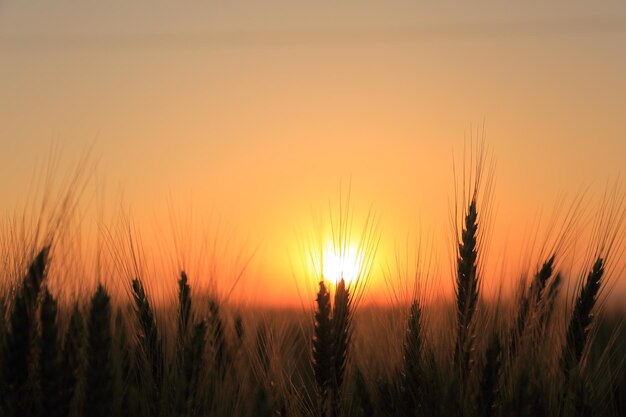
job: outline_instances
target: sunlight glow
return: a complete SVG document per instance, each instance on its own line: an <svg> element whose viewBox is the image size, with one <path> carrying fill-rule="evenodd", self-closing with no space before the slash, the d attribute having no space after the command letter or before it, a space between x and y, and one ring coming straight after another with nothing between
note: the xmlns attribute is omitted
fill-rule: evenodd
<svg viewBox="0 0 626 417"><path fill-rule="evenodd" d="M352 246L348 246L343 248L338 248L330 242L325 248L322 259L322 272L324 278L334 283L338 282L343 278L347 285L358 278L362 268L363 260L356 248Z"/></svg>

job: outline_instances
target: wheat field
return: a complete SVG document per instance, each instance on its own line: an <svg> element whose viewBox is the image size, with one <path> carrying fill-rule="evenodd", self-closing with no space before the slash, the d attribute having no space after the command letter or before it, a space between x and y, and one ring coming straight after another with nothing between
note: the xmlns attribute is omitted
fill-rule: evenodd
<svg viewBox="0 0 626 417"><path fill-rule="evenodd" d="M488 301L481 293L485 276L481 267L483 246L479 181L475 181L463 204L456 248L452 303L430 303L416 285L403 302L382 306L359 305L366 286L358 280L332 283L321 277L307 309L282 310L265 307L240 307L215 294L194 290L185 270L170 280L178 282L175 300L156 304L158 297L139 275L121 281L125 297L112 297L119 289L101 282L87 297L56 295L47 278L50 265L57 261L51 239L30 250L16 244L3 255L6 280L0 295L0 393L2 416L365 416L621 416L626 414L626 377L623 369L626 349L622 315L605 308L601 298L621 234L623 207L614 200L603 209L585 269L569 297L563 288L565 271L559 270L558 250L542 259L528 281L521 280L517 295Z"/></svg>

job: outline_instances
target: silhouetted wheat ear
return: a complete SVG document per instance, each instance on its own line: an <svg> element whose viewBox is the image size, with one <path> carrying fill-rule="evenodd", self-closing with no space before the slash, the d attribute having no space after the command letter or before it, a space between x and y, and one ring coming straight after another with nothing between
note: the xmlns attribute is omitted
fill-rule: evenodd
<svg viewBox="0 0 626 417"><path fill-rule="evenodd" d="M458 248L456 287L457 333L455 353L455 366L463 382L470 366L473 337L471 328L479 293L479 278L477 274L477 239L478 227L476 202L474 198L469 205L461 238Z"/></svg>
<svg viewBox="0 0 626 417"><path fill-rule="evenodd" d="M203 320L194 325L189 343L185 350L184 370L184 380L180 382L184 387L179 409L183 413L180 415L193 415L195 407L197 393L202 369L205 369L205 351L207 328L207 322Z"/></svg>
<svg viewBox="0 0 626 417"><path fill-rule="evenodd" d="M552 317L557 299L562 283L562 279L561 275L557 273L551 281L545 292L547 293L542 298L539 313L539 324L536 329L535 340L542 340L545 335Z"/></svg>
<svg viewBox="0 0 626 417"><path fill-rule="evenodd" d="M231 362L231 357L226 340L225 329L220 312L220 307L218 301L212 298L209 302L209 311L208 324L212 345L215 355L215 362L219 375L223 377Z"/></svg>
<svg viewBox="0 0 626 417"><path fill-rule="evenodd" d="M113 331L113 360L114 370L113 374L114 378L114 409L113 413L120 416L122 413L124 394L127 388L127 383L125 379L125 372L128 350L126 346L126 333L122 309L118 306L115 312Z"/></svg>
<svg viewBox="0 0 626 417"><path fill-rule="evenodd" d="M129 338L129 334L124 322L124 313L119 306L116 315L116 330L114 343L115 343L118 355L117 372L121 387L118 387L116 395L121 395L121 397L115 405L120 407L119 410L120 417L133 417L146 414L142 407L146 408L145 401L145 397L140 397L140 388L141 382L139 366L138 353L133 343Z"/></svg>
<svg viewBox="0 0 626 417"><path fill-rule="evenodd" d="M46 270L50 247L47 246L42 249L31 264L23 282L23 286L25 291L25 296L28 300L31 306L35 305L40 291L41 285L45 277Z"/></svg>
<svg viewBox="0 0 626 417"><path fill-rule="evenodd" d="M518 311L516 320L511 330L509 351L511 357L515 357L520 340L524 334L528 319L529 310L532 302L532 308L537 308L544 294L544 290L549 279L553 273L553 267L555 260L555 255L552 255L549 259L545 261L540 269L535 275L531 283L529 293L521 295L519 303Z"/></svg>
<svg viewBox="0 0 626 417"><path fill-rule="evenodd" d="M332 373L332 345L331 312L330 295L326 288L324 281L320 281L319 288L316 299L316 309L314 317L315 321L314 335L312 343L312 359L315 378L319 394L319 399L320 415L324 417L327 415L328 392Z"/></svg>
<svg viewBox="0 0 626 417"><path fill-rule="evenodd" d="M486 352L486 356L481 378L479 389L477 396L476 407L477 415L487 417L496 415L496 409L498 405L499 391L500 383L499 385L502 353L502 345L498 334L495 330L492 335Z"/></svg>
<svg viewBox="0 0 626 417"><path fill-rule="evenodd" d="M576 301L566 336L566 340L562 355L562 369L567 376L572 368L580 362L586 343L589 330L593 320L593 313L592 313L601 284L602 277L604 273L604 262L602 258L598 258L591 269Z"/></svg>
<svg viewBox="0 0 626 417"><path fill-rule="evenodd" d="M113 374L111 320L111 311L110 298L105 288L100 284L91 300L88 323L87 359L85 377L85 392L84 415L92 417L111 417L113 409Z"/></svg>
<svg viewBox="0 0 626 417"><path fill-rule="evenodd" d="M49 248L45 247L35 258L30 265L20 287L16 292L10 314L10 327L6 336L3 359L3 376L5 385L3 394L0 399L0 409L4 409L6 416L26 414L26 410L32 409L32 404L28 391L29 363L32 357L32 341L36 318L35 314L37 301L42 283L45 277Z"/></svg>
<svg viewBox="0 0 626 417"><path fill-rule="evenodd" d="M333 353L332 351L333 371L331 398L331 416L336 417L340 415L341 411L341 396L351 334L351 322L350 299L349 291L346 287L344 279L341 279L336 287L331 325Z"/></svg>
<svg viewBox="0 0 626 417"><path fill-rule="evenodd" d="M39 339L39 384L41 399L41 415L50 417L63 416L62 411L63 411L62 400L63 402L62 374L59 348L57 318L57 303L46 287L43 292L43 298L40 311L40 319L41 329Z"/></svg>
<svg viewBox="0 0 626 417"><path fill-rule="evenodd" d="M62 382L63 386L61 403L62 415L68 415L71 409L79 375L84 365L84 349L86 340L84 320L77 304L74 304L70 318L69 326L64 341L62 355Z"/></svg>
<svg viewBox="0 0 626 417"><path fill-rule="evenodd" d="M407 324L403 349L403 387L402 385L405 406L407 415L414 415L421 402L421 386L423 382L423 372L421 360L422 343L421 314L421 307L417 299L411 303Z"/></svg>
<svg viewBox="0 0 626 417"><path fill-rule="evenodd" d="M176 346L175 344L176 359L174 372L177 378L175 386L175 393L178 411L185 415L187 415L181 411L186 408L187 396L186 392L188 384L188 379L185 372L188 346L189 342L189 329L191 318L191 300L190 289L186 273L182 270L178 284L178 306L177 329Z"/></svg>
<svg viewBox="0 0 626 417"><path fill-rule="evenodd" d="M189 331L189 326L191 314L191 308L192 306L191 301L190 288L188 284L188 279L186 273L182 271L180 280L178 281L179 287L178 298L179 304L177 337L178 345L182 348L185 346Z"/></svg>
<svg viewBox="0 0 626 417"><path fill-rule="evenodd" d="M545 261L541 268L537 273L531 285L531 294L534 298L535 303L538 304L543 296L546 285L553 273L555 259L555 255L552 255L549 259Z"/></svg>
<svg viewBox="0 0 626 417"><path fill-rule="evenodd" d="M159 398L161 390L164 362L163 349L156 325L154 315L142 283L139 279L133 279L132 284L133 296L135 303L136 312L139 325L139 341L148 361L152 378L153 388L152 392L153 396L153 400L151 403L154 408L158 407Z"/></svg>

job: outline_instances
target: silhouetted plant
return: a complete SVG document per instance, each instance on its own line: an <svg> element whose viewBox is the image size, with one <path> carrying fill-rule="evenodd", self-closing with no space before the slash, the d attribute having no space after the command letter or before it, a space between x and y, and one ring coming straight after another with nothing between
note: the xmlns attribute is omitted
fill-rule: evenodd
<svg viewBox="0 0 626 417"><path fill-rule="evenodd" d="M150 390L151 396L150 404L153 415L158 415L160 408L164 363L163 348L156 324L153 311L143 285L139 279L133 279L132 284L133 296L135 304L136 313L139 326L139 344L147 360L150 372L149 372L152 386Z"/></svg>
<svg viewBox="0 0 626 417"><path fill-rule="evenodd" d="M43 298L40 311L40 321L41 327L39 341L39 385L41 400L40 416L58 417L64 416L63 401L63 391L61 361L58 337L57 316L57 303L46 287L43 292Z"/></svg>
<svg viewBox="0 0 626 417"><path fill-rule="evenodd" d="M510 356L514 357L516 353L520 340L525 333L530 308L537 309L544 295L546 284L553 273L553 268L555 260L555 255L552 255L549 259L545 261L540 269L535 275L531 284L528 294L522 294L520 298L517 316L510 337Z"/></svg>
<svg viewBox="0 0 626 417"><path fill-rule="evenodd" d="M553 315L557 298L562 284L562 279L561 275L557 273L551 281L545 292L546 292L539 307L539 318L535 333L535 340L543 340L549 327L549 324Z"/></svg>
<svg viewBox="0 0 626 417"><path fill-rule="evenodd" d="M477 415L486 417L495 416L497 412L500 383L499 382L502 359L502 346L499 334L495 330L491 337L487 350L479 387L477 395L476 408Z"/></svg>
<svg viewBox="0 0 626 417"><path fill-rule="evenodd" d="M119 414L124 417L133 417L147 414L151 404L146 404L144 392L141 385L140 368L140 354L135 347L135 345L127 333L127 329L123 319L124 315L119 307L116 317L116 341L118 356L118 360L117 371L119 374L118 378L121 384L119 391L121 391L120 405Z"/></svg>
<svg viewBox="0 0 626 417"><path fill-rule="evenodd" d="M225 376L226 371L230 365L232 360L226 339L225 330L222 318L220 314L220 309L218 301L215 299L209 299L208 329L210 336L211 343L215 356L214 355L215 365L221 379Z"/></svg>
<svg viewBox="0 0 626 417"><path fill-rule="evenodd" d="M604 273L604 262L602 258L597 258L585 281L581 287L579 296L577 298L566 335L566 342L562 354L562 368L564 373L568 375L571 368L579 363L581 358L587 341L587 337L592 323L593 317L592 313L601 284L601 280Z"/></svg>
<svg viewBox="0 0 626 417"><path fill-rule="evenodd" d="M194 325L190 341L185 352L184 369L184 379L181 383L183 388L183 395L180 409L183 416L194 415L197 399L197 394L202 372L206 364L204 355L205 351L207 328L207 323L203 320Z"/></svg>
<svg viewBox="0 0 626 417"><path fill-rule="evenodd" d="M351 328L350 295L348 290L345 285L345 281L341 279L336 287L331 325L332 323L333 351L333 372L331 396L331 416L336 417L340 415L341 411L341 397L349 346L351 333Z"/></svg>
<svg viewBox="0 0 626 417"><path fill-rule="evenodd" d="M84 353L86 341L85 326L84 319L76 302L73 306L69 322L69 326L64 341L62 355L62 382L61 415L69 415L76 393L80 374L84 366Z"/></svg>
<svg viewBox="0 0 626 417"><path fill-rule="evenodd" d="M457 333L454 364L462 383L465 379L470 367L471 353L473 346L473 336L472 331L473 319L479 294L479 278L477 274L477 254L478 216L475 197L468 206L461 237L461 241L458 245L457 272L456 281L456 297Z"/></svg>
<svg viewBox="0 0 626 417"><path fill-rule="evenodd" d="M186 344L188 338L190 319L191 321L191 310L192 306L191 299L190 288L188 284L188 279L186 273L183 271L178 282L179 291L178 292L178 309L179 307L178 316L177 339L177 346L179 358Z"/></svg>
<svg viewBox="0 0 626 417"><path fill-rule="evenodd" d="M414 415L421 402L421 392L423 380L423 373L421 361L422 344L421 313L421 308L418 300L416 298L412 303L410 307L403 349L403 390L405 413L407 415Z"/></svg>
<svg viewBox="0 0 626 417"><path fill-rule="evenodd" d="M333 371L332 364L332 343L331 312L330 295L326 288L324 281L320 281L316 301L317 305L315 315L315 334L312 344L312 356L314 372L318 391L319 398L320 416L325 417L327 412L329 387Z"/></svg>
<svg viewBox="0 0 626 417"><path fill-rule="evenodd" d="M89 311L88 327L87 359L85 377L85 394L84 415L94 417L111 417L113 410L113 381L111 317L111 311L110 298L105 288L100 284L92 298Z"/></svg>
<svg viewBox="0 0 626 417"><path fill-rule="evenodd" d="M7 416L27 416L33 413L33 402L28 383L29 377L30 363L33 357L33 349L32 342L35 330L37 301L42 283L45 278L49 247L44 247L31 263L13 300L10 317L10 328L6 337L3 366L4 390L2 397L2 407Z"/></svg>

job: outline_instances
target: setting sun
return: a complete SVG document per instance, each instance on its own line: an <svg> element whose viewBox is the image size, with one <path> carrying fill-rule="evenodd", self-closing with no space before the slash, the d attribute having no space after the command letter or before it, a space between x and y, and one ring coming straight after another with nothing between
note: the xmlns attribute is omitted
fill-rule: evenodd
<svg viewBox="0 0 626 417"><path fill-rule="evenodd" d="M338 282L343 278L348 285L360 276L363 260L354 246L341 247L337 247L330 242L325 248L322 259L322 270L324 278L334 283Z"/></svg>

